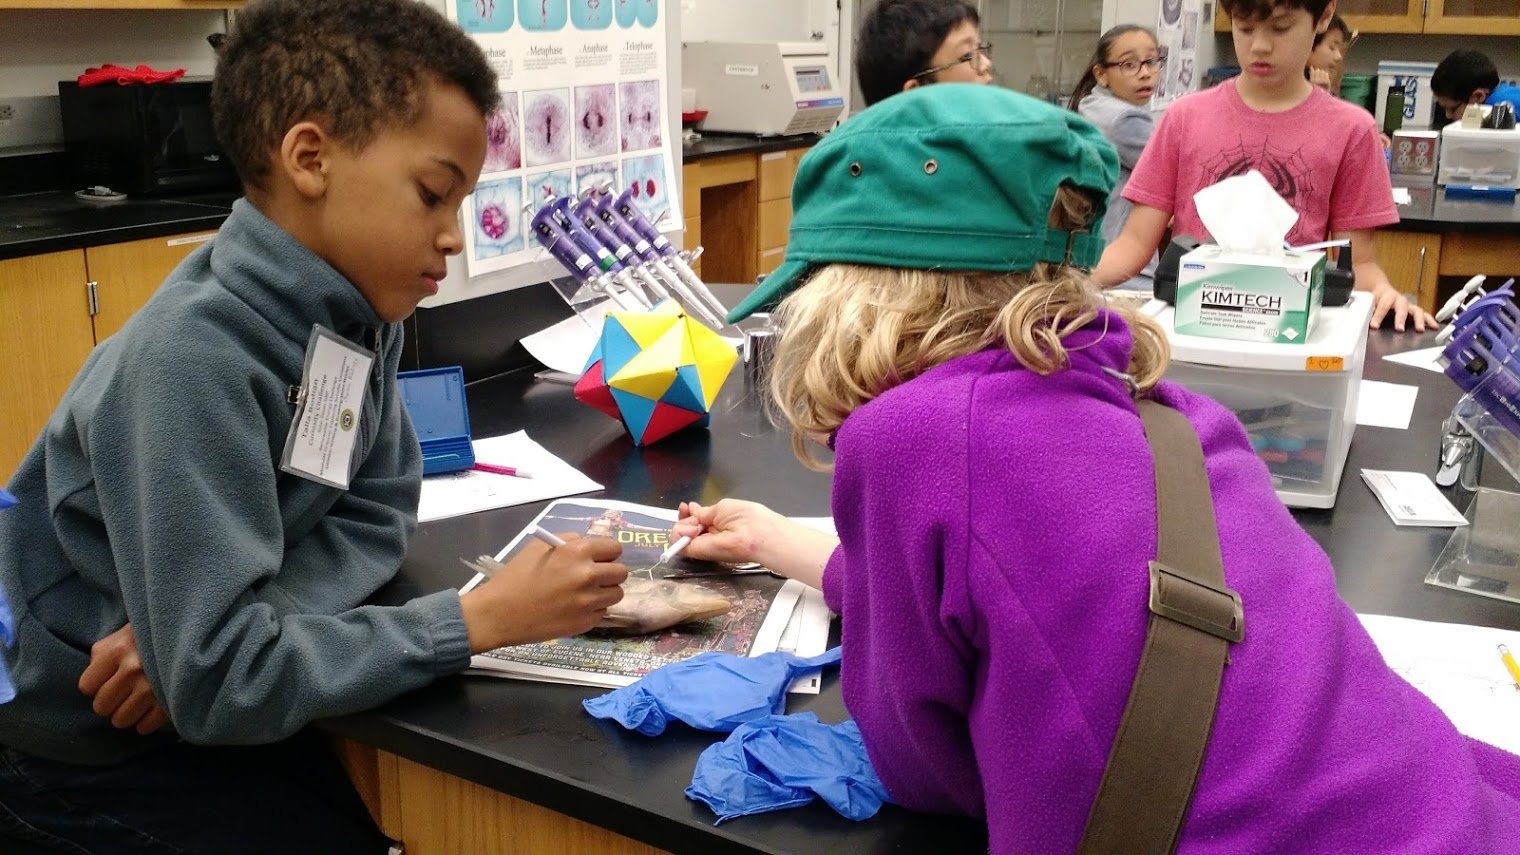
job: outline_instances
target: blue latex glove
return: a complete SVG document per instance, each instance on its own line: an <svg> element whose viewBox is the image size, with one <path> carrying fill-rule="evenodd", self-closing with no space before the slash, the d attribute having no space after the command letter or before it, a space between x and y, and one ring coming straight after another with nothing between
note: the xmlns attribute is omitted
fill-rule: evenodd
<svg viewBox="0 0 1520 855"><path fill-rule="evenodd" d="M771 716L741 725L723 742L707 748L699 758L691 786L686 789L687 797L703 802L719 816L717 823L740 816L800 806L818 797L847 819L862 820L875 816L883 803L892 801L869 762L858 726L852 720L833 726L823 725L812 712L792 715Z"/></svg>
<svg viewBox="0 0 1520 855"><path fill-rule="evenodd" d="M13 496L3 489L0 489L0 509L8 508L18 503L17 501Z"/></svg>
<svg viewBox="0 0 1520 855"><path fill-rule="evenodd" d="M582 702L585 710L594 717L614 720L629 729L651 736L660 735L672 718L702 730L728 732L744 722L783 712L785 689L798 674L840 662L841 649L837 647L816 657L804 658L786 652L774 652L755 657L741 657L724 653L709 652L653 670L634 684Z"/></svg>

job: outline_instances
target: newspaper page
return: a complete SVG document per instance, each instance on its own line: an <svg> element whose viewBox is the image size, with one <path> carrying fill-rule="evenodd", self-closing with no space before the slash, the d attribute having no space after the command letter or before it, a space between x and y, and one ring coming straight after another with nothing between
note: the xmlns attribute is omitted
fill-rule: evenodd
<svg viewBox="0 0 1520 855"><path fill-rule="evenodd" d="M735 569L678 555L661 568L650 570L669 543L669 531L677 516L673 510L607 500L561 500L552 503L503 550L497 560L510 561L525 544L535 524L557 533L578 532L586 536L613 538L623 545L622 560L632 575L658 579L673 577L729 599L731 606L726 615L679 625L659 632L632 636L596 631L569 638L501 648L471 657L471 671L523 679L611 687L627 686L653 669L712 650L750 657L780 649L784 633L807 587L793 580L785 580L759 568ZM828 610L809 607L792 637L827 638ZM814 655L799 648L815 645L798 645L801 655ZM484 579L478 576L466 590Z"/></svg>

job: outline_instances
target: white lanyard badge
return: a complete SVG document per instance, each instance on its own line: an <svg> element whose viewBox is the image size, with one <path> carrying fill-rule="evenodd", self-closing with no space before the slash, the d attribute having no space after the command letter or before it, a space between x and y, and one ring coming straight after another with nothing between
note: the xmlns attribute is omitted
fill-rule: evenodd
<svg viewBox="0 0 1520 855"><path fill-rule="evenodd" d="M291 391L297 407L281 460L281 470L330 486L347 489L352 475L352 457L374 354L318 325L311 332L306 352L301 385Z"/></svg>

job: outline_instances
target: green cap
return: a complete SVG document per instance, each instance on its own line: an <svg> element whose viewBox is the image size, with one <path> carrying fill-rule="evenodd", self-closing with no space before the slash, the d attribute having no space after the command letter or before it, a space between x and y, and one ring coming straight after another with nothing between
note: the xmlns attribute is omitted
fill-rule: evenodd
<svg viewBox="0 0 1520 855"><path fill-rule="evenodd" d="M726 316L731 323L770 308L801 283L810 267L833 262L904 268L1011 272L1031 269L1039 261L1094 267L1104 248L1096 219L1085 232L1067 232L1046 226L1057 187L1067 183L1092 192L1100 219L1118 172L1117 153L1093 125L1073 112L997 86L948 82L920 87L892 96L853 117L811 149L800 162L792 193L793 214L785 261Z"/></svg>

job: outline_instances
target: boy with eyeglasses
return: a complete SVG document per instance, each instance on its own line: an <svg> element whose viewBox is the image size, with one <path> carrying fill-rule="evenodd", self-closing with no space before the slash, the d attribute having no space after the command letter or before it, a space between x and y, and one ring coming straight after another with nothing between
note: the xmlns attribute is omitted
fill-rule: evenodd
<svg viewBox="0 0 1520 855"><path fill-rule="evenodd" d="M855 47L856 74L867 106L900 92L935 82L966 82L986 84L991 82L991 46L981 40L979 14L974 6L961 0L881 0L867 15L862 23Z"/></svg>
<svg viewBox="0 0 1520 855"><path fill-rule="evenodd" d="M1371 292L1375 301L1370 325L1376 327L1391 313L1395 330L1423 331L1436 325L1434 319L1394 288L1377 261L1373 230L1399 221L1375 121L1365 110L1335 98L1307 81L1304 73L1316 34L1327 31L1335 8L1331 0L1222 0L1221 7L1230 15L1235 51L1243 74L1217 86L1178 100L1168 108L1122 194L1135 205L1119 237L1106 250L1093 278L1108 287L1133 277L1156 250L1170 221L1175 233L1208 237L1193 201L1194 193L1225 178L1257 169L1301 216L1287 238L1293 244L1314 243L1329 236L1351 240L1357 288Z"/></svg>
<svg viewBox="0 0 1520 855"><path fill-rule="evenodd" d="M1478 104L1491 105L1507 103L1520 113L1520 87L1500 82L1496 67L1488 56L1479 51L1468 49L1460 49L1451 53L1439 63L1432 76L1430 86L1436 102L1448 120L1458 120L1469 105Z"/></svg>

